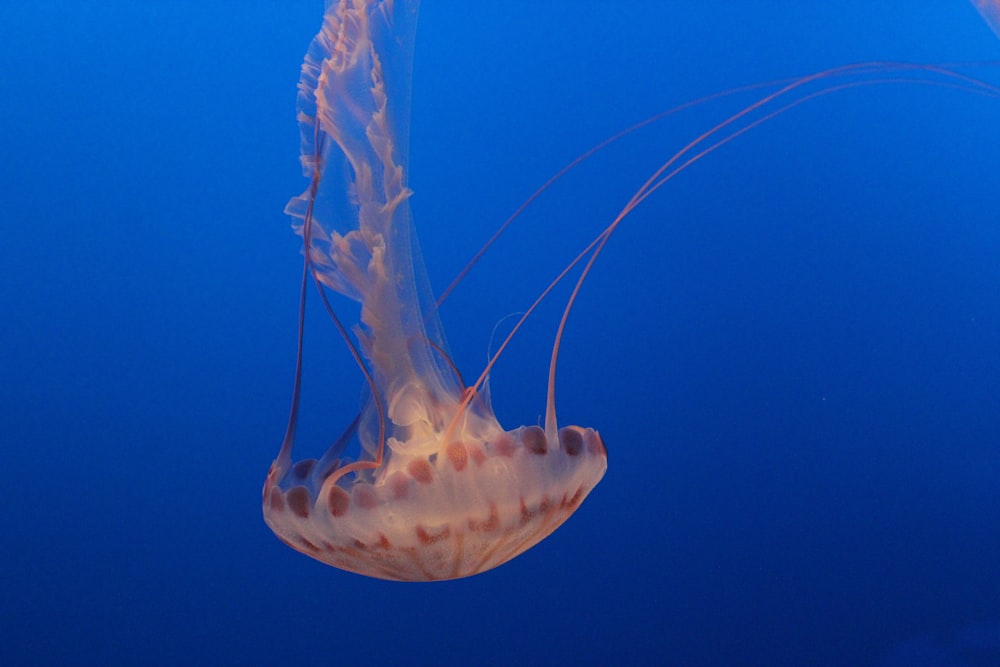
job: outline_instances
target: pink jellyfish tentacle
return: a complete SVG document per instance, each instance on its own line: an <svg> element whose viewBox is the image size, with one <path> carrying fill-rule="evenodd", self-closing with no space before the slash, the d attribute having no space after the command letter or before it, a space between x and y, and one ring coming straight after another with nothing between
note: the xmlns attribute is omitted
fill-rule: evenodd
<svg viewBox="0 0 1000 667"><path fill-rule="evenodd" d="M848 82L810 93L756 119L687 159L664 176L667 171L692 150L746 116L810 83L838 76L897 70L917 70L946 76L964 84L963 89L978 89L982 92L994 92L995 88L986 83L939 66L874 61L843 66L800 77L793 77L752 84L722 91L677 106L647 118L606 139L580 155L561 169L526 199L484 244L438 299L438 304L442 304L486 252L529 205L557 181L594 154L635 131L683 110L740 93L776 86L780 87L730 116L694 139L658 168L636 192L613 222L585 247L543 291L517 322L487 364L477 381L470 386L450 429L455 426L505 349L524 323L558 283L580 262L593 251L567 302L555 338L550 363L546 408L546 438L555 438L558 430L555 408L555 374L560 346L569 314L583 284L610 236L635 207L672 178L702 158L755 127L811 99L853 87L891 83L906 83L948 85L939 81L917 79L887 78Z"/></svg>
<svg viewBox="0 0 1000 667"><path fill-rule="evenodd" d="M940 66L904 63L872 61L833 68L801 77L779 81L782 87L738 111L700 135L683 147L653 173L612 221L567 268L574 266L586 253L590 255L568 299L558 326L550 359L546 412L546 433L552 438L557 431L555 396L555 380L559 352L569 315L584 283L611 236L627 216L642 202L667 182L699 160L752 129L810 100L849 88L890 83L910 83L957 87L969 91L1000 96L1000 89L987 83ZM847 82L830 86L795 99L740 127L694 154L672 169L679 160L702 144L753 112L787 96L810 83L850 74L882 73L892 71L920 71L945 77L949 82L910 78L883 78ZM564 276L565 272L560 275L543 295ZM760 87L753 86L739 89L744 90Z"/></svg>

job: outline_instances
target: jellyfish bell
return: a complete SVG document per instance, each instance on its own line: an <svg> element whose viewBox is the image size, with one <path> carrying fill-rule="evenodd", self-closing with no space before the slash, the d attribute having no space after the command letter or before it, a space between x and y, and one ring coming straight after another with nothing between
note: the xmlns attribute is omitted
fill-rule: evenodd
<svg viewBox="0 0 1000 667"><path fill-rule="evenodd" d="M306 55L299 84L299 120L302 137L302 162L310 187L287 206L304 241L305 261L300 295L299 346L293 404L286 437L266 479L263 494L264 519L279 538L294 548L334 567L382 579L411 581L453 579L483 572L504 563L545 538L568 518L603 476L607 466L606 448L596 430L576 426L558 427L553 406L547 413L545 428L528 426L505 430L496 420L483 387L492 361L474 385L465 387L450 361L410 220L405 157L412 40L417 0L338 0L328 4L323 26ZM306 284L315 281L322 301L365 376L368 397L360 415L320 459L293 462L291 455L298 415ZM360 302L360 316L351 327L341 323L323 288ZM345 457L350 442L357 441L360 453L354 461Z"/></svg>
<svg viewBox="0 0 1000 667"><path fill-rule="evenodd" d="M595 431L573 427L561 429L559 441L550 445L539 426L524 427L506 432L497 426L487 437L440 442L433 454L409 454L406 442L399 442L374 474L350 478L333 474L322 480L298 477L294 466L288 474L272 471L265 486L265 519L279 537L294 548L338 568L378 578L409 581L454 579L486 571L507 561L542 540L566 520L604 473L607 464L604 447Z"/></svg>

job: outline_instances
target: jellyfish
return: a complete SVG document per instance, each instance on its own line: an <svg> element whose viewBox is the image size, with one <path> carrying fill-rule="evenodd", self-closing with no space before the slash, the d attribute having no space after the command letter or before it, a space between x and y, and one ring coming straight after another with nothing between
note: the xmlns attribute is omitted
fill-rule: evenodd
<svg viewBox="0 0 1000 667"><path fill-rule="evenodd" d="M486 378L467 388L452 365L411 222L407 181L407 139L411 52L419 0L333 0L327 4L322 29L311 44L301 70L298 99L302 168L311 185L286 207L303 239L305 256L299 318L299 347L292 411L284 442L268 473L263 492L263 517L276 535L293 548L337 568L382 579L408 581L446 580L473 575L501 565L549 535L577 509L607 470L607 451L596 430L575 426L558 427L551 393L544 426L531 425L505 430L496 420L483 387ZM323 301L365 376L366 398L359 415L321 458L292 462L292 449L298 411L306 285L314 280ZM358 322L342 324L323 290L328 289L361 303ZM360 452L353 460L347 455L349 442Z"/></svg>
<svg viewBox="0 0 1000 667"><path fill-rule="evenodd" d="M282 446L268 473L263 490L263 517L275 534L292 548L339 569L386 580L427 581L466 577L495 568L536 545L570 517L607 471L607 451L598 431L584 426L559 426L556 415L555 378L558 354L568 317L583 284L612 234L637 206L685 169L752 129L804 103L838 91L867 85L928 84L999 97L1000 89L944 66L875 62L846 65L803 76L741 87L683 104L631 126L579 156L534 193L498 230L487 247L548 185L599 150L630 133L680 111L751 93L760 96L695 137L653 172L610 223L560 273L522 317L473 383L467 386L451 361L437 308L457 280L435 301L426 277L409 208L407 145L411 55L419 0L329 0L320 32L309 47L301 72L298 100L302 168L310 186L287 205L304 248L295 379L289 420ZM361 411L319 459L292 460L301 384L306 294L310 281L365 379ZM517 330L557 282L582 265L555 334L549 370L544 423L505 430L494 416L486 384L489 372ZM359 303L357 321L343 323L329 300L327 290ZM989 0L972 0L995 30L998 4Z"/></svg>

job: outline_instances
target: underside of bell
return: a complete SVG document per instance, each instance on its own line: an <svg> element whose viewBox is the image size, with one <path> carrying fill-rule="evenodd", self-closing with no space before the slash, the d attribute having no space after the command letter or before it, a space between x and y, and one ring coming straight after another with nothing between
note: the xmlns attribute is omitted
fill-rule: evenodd
<svg viewBox="0 0 1000 667"><path fill-rule="evenodd" d="M455 579L487 571L515 557L548 536L573 513L606 472L608 454L597 431L573 426L561 429L557 442L547 442L543 429L533 426L498 432L490 441L452 442L435 454L414 456L400 462L401 452L392 452L397 464L376 473L372 482L340 480L324 485L314 494L292 467L281 478L274 467L263 488L264 519L275 533L291 547L334 567L376 578L403 581L425 581Z"/></svg>

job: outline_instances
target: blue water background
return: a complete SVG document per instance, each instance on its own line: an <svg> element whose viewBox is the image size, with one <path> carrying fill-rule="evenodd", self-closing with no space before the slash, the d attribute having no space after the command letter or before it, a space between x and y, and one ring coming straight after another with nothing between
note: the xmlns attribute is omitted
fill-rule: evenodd
<svg viewBox="0 0 1000 667"><path fill-rule="evenodd" d="M302 189L294 105L299 63L322 15L320 0L65 2L0 3L0 440L0 665L998 665L1000 653L1000 100L939 87L897 86L851 90L797 109L712 155L652 198L626 222L601 258L570 320L559 369L560 420L599 428L610 452L608 475L566 525L533 550L494 571L470 579L427 585L385 583L334 570L279 544L260 518L260 489L283 432L291 390L300 254L282 206ZM871 59L948 62L1000 59L1000 43L966 2L681 2L510 0L500 3L427 1L420 18L414 77L411 158L412 204L431 280L440 289L517 205L566 162L619 129L673 105L726 88ZM712 106L664 122L600 154L548 193L481 263L442 310L454 358L468 376L481 369L494 324L525 307L565 263L612 218L651 171L723 112ZM353 415L361 381L331 328L314 310L307 339L303 445L316 451ZM497 413L507 427L536 422L544 410L546 365L564 290L530 324L496 370L492 385ZM996 67L968 71L998 82Z"/></svg>

